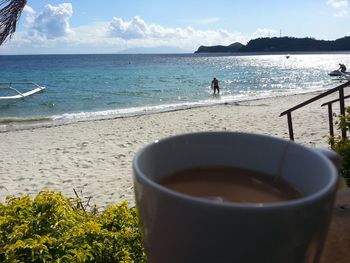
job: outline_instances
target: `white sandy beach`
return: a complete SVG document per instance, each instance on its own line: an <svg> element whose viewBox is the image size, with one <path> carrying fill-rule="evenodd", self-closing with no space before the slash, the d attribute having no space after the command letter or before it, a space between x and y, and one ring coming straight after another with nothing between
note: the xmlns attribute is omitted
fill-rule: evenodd
<svg viewBox="0 0 350 263"><path fill-rule="evenodd" d="M8 195L19 195L28 194L33 196L43 189L49 189L62 192L68 196L74 197L73 187L77 190L82 197L92 197L91 203L102 207L125 199L134 204L131 162L136 151L144 145L162 137L183 133L198 131L238 131L264 134L289 139L286 116L278 117L281 112L318 94L317 92L307 94L257 100L231 104L196 108L170 112L108 120L83 122L61 126L0 133L0 202ZM324 102L335 97L328 98L315 102L293 113L293 122L296 142L312 147L327 147L327 140L329 132L327 108L319 106Z"/></svg>

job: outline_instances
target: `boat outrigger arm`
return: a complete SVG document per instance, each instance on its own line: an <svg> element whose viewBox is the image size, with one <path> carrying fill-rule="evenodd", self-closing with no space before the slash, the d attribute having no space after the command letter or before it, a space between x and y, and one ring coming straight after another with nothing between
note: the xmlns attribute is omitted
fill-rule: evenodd
<svg viewBox="0 0 350 263"><path fill-rule="evenodd" d="M33 82L0 82L0 90L9 90L15 92L15 95L4 96L0 96L0 100L9 99L22 99L26 97L30 96L34 94L42 91L45 90L45 87L39 85ZM28 91L24 92L19 91L18 89L13 86L14 85L32 85L35 87L34 88Z"/></svg>

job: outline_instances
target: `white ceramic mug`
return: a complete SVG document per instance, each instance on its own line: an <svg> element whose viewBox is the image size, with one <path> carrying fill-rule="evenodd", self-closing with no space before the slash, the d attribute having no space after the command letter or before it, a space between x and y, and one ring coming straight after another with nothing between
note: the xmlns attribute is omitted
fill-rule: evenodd
<svg viewBox="0 0 350 263"><path fill-rule="evenodd" d="M133 162L135 194L143 231L148 262L153 263L217 263L221 262L254 263L260 262L273 263L318 263L325 240L334 202L338 173L331 161L321 153L290 141L262 135L228 132L204 132L179 135L162 139L146 146L137 153ZM289 184L304 194L302 198L276 203L267 203L262 206L257 206L253 204L223 203L193 197L170 190L160 185L159 180L178 171L201 166L227 166L250 170L273 176L279 175Z"/></svg>

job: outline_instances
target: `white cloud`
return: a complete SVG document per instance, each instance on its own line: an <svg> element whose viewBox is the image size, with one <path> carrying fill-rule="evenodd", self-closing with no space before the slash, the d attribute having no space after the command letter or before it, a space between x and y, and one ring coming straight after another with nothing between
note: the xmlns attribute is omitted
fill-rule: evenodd
<svg viewBox="0 0 350 263"><path fill-rule="evenodd" d="M26 5L23 10L23 12L26 16L25 17L25 27L28 28L28 26L32 24L34 22L35 16L36 13L34 9L28 5Z"/></svg>
<svg viewBox="0 0 350 263"><path fill-rule="evenodd" d="M346 16L348 13L348 7L349 5L347 0L328 0L327 3L329 5L333 8L335 12L334 15L340 17Z"/></svg>
<svg viewBox="0 0 350 263"><path fill-rule="evenodd" d="M108 31L108 35L111 37L118 38L126 40L141 39L158 38L163 38L172 37L175 35L180 36L186 31L187 31L186 35L193 30L189 28L182 29L176 28L166 28L159 25L151 24L147 24L140 16L136 16L130 21L125 21L121 18L114 17L109 24Z"/></svg>
<svg viewBox="0 0 350 263"><path fill-rule="evenodd" d="M73 14L73 9L71 3L62 3L57 6L53 6L49 4L45 6L44 11L38 14L37 15L33 9L27 9L31 11L27 17L26 21L26 25L31 36L40 39L53 39L67 36L73 33L70 27L69 20Z"/></svg>
<svg viewBox="0 0 350 263"><path fill-rule="evenodd" d="M238 33L232 33L225 30L216 30L218 31L209 30L205 31L201 30L196 30L192 27L178 28L164 27L160 25L150 24L146 23L141 17L135 16L131 21L125 21L121 18L114 17L109 24L108 30L108 34L111 38L122 39L131 43L137 42L137 40L141 43L151 43L156 44L161 42L164 45L183 45L182 48L187 48L194 43L200 42L204 45L208 45L220 43L223 44L230 44L236 41L244 41L242 36Z"/></svg>
<svg viewBox="0 0 350 263"><path fill-rule="evenodd" d="M252 34L253 38L254 38L271 37L276 36L277 31L273 29L261 28L258 29L254 32Z"/></svg>
<svg viewBox="0 0 350 263"><path fill-rule="evenodd" d="M329 0L326 2L334 8L346 8L348 7L348 3L347 0Z"/></svg>
<svg viewBox="0 0 350 263"><path fill-rule="evenodd" d="M35 12L32 7L31 7L28 5L26 5L23 10L24 13L33 14L35 14Z"/></svg>
<svg viewBox="0 0 350 263"><path fill-rule="evenodd" d="M118 37L124 39L136 39L143 38L150 34L151 32L151 27L147 26L147 25L140 17L136 16L130 21L123 21L123 19L114 17L110 23L109 28L109 30L110 36L114 37Z"/></svg>
<svg viewBox="0 0 350 263"><path fill-rule="evenodd" d="M47 5L42 12L36 12L28 6L26 8L25 31L17 32L12 39L5 44L0 52L19 52L32 53L27 50L32 50L33 53L113 53L132 48L152 48L164 46L194 51L201 45L227 45L237 42L246 43L248 38L237 32L231 32L225 29L209 30L198 30L191 26L183 27L165 27L161 25L146 22L141 17L137 16L130 20L126 20L119 17L114 17L110 21L106 22L93 23L73 28L70 27L69 21L73 14L72 4L66 3L55 6Z"/></svg>

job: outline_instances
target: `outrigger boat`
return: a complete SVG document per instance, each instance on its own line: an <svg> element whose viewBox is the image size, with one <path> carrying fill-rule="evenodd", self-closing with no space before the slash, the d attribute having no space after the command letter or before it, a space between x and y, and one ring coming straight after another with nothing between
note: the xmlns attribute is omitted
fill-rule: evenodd
<svg viewBox="0 0 350 263"><path fill-rule="evenodd" d="M4 96L0 96L0 100L17 99L24 99L24 98L35 94L39 92L45 91L45 87L39 85L33 82L27 82L23 81L25 82L0 82L0 91L2 93L1 91L5 91L6 95ZM30 90L27 86L31 86Z"/></svg>

